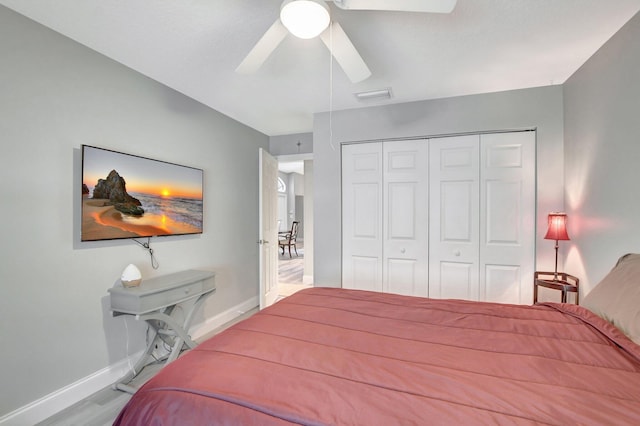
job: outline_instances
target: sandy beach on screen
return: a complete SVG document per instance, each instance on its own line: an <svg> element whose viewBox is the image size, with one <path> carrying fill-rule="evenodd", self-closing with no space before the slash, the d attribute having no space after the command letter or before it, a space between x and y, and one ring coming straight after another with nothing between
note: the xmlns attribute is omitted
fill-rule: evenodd
<svg viewBox="0 0 640 426"><path fill-rule="evenodd" d="M154 236L200 232L194 226L175 221L165 216L145 213L142 217L125 216L112 206L106 205L106 200L83 197L82 226L82 240L86 241L93 240L123 238L132 238L143 236Z"/></svg>

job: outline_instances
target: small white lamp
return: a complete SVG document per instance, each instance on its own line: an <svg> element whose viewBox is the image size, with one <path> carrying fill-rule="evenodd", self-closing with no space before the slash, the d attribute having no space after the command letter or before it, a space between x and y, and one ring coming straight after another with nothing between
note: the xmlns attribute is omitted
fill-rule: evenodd
<svg viewBox="0 0 640 426"><path fill-rule="evenodd" d="M123 286L128 288L135 287L139 286L142 280L141 277L141 273L139 269L133 264L129 264L124 270L121 276L121 281Z"/></svg>

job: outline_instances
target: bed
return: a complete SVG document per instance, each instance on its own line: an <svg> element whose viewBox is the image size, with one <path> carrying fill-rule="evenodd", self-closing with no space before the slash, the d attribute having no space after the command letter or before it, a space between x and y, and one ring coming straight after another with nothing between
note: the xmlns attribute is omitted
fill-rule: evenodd
<svg viewBox="0 0 640 426"><path fill-rule="evenodd" d="M632 276L640 277L640 255L626 256L585 299L582 306L546 302L532 306L497 304L456 300L439 300L334 288L314 288L294 294L204 342L164 368L131 398L114 425L271 425L294 424L316 425L335 424L389 425L396 424L593 424L640 425L640 345L632 340L640 323L640 286ZM617 299L613 295L621 286L620 275L631 281ZM608 307L616 303L631 306L635 314Z"/></svg>

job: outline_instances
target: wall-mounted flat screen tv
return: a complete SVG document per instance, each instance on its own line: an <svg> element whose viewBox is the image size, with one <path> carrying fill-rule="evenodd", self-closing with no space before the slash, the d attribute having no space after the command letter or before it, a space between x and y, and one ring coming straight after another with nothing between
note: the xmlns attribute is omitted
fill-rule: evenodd
<svg viewBox="0 0 640 426"><path fill-rule="evenodd" d="M199 169L151 159L82 144L82 208L81 241L89 241L189 234L199 234L203 232L203 171Z"/></svg>

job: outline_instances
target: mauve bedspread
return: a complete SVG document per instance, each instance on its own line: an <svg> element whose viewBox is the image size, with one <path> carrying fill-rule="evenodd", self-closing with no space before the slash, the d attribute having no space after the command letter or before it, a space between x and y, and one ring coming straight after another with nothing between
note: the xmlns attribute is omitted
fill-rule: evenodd
<svg viewBox="0 0 640 426"><path fill-rule="evenodd" d="M165 368L134 395L114 424L120 425L360 424L364 425L427 424L593 424L640 425L640 348L613 327L580 306L553 304L522 306L418 298L341 289L313 288L289 297L203 343Z"/></svg>

